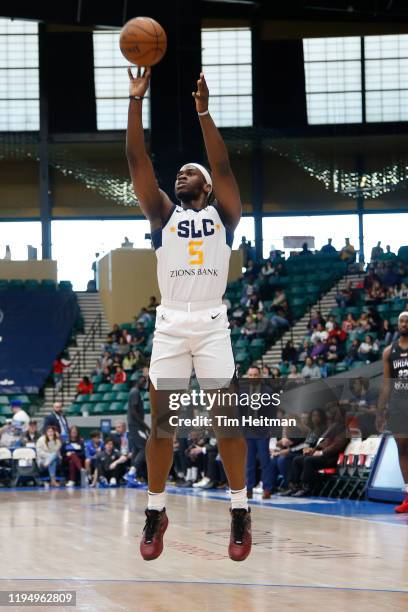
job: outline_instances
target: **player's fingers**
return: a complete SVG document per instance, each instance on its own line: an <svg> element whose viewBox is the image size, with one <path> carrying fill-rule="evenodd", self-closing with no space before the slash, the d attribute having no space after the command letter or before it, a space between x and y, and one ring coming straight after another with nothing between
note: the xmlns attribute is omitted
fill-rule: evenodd
<svg viewBox="0 0 408 612"><path fill-rule="evenodd" d="M141 72L141 68L140 65L137 69L137 77L140 78L142 73Z"/></svg>
<svg viewBox="0 0 408 612"><path fill-rule="evenodd" d="M130 80L133 80L134 76L133 78L133 74L130 65L127 69L128 75Z"/></svg>
<svg viewBox="0 0 408 612"><path fill-rule="evenodd" d="M150 79L151 73L151 67L149 66L150 67L146 67L145 70L144 76L146 79Z"/></svg>

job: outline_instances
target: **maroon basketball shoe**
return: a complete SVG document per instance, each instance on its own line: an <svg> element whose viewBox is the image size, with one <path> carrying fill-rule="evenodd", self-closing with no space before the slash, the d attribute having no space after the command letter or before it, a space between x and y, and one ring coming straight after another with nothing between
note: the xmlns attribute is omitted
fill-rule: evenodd
<svg viewBox="0 0 408 612"><path fill-rule="evenodd" d="M166 514L165 507L162 511L145 509L146 520L140 545L140 552L143 559L147 561L156 559L160 556L163 550L163 537L168 525L168 518Z"/></svg>
<svg viewBox="0 0 408 612"><path fill-rule="evenodd" d="M251 551L252 540L251 529L251 524L250 507L248 510L242 509L231 509L231 530L230 541L228 551L230 559L234 561L242 561L247 558Z"/></svg>

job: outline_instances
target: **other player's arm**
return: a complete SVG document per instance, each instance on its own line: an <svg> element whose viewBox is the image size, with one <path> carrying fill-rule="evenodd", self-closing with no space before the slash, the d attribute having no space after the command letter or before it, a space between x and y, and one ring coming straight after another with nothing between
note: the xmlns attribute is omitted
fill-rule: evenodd
<svg viewBox="0 0 408 612"><path fill-rule="evenodd" d="M133 187L143 213L151 223L152 229L156 229L168 215L172 207L172 203L166 194L158 187L151 160L146 150L145 145L142 118L142 100L131 98L129 102L126 151ZM151 74L150 68L145 68L143 75L141 67L137 69L137 77L133 76L130 66L128 72L130 82L129 87L129 95L143 98L148 88Z"/></svg>
<svg viewBox="0 0 408 612"><path fill-rule="evenodd" d="M214 193L218 203L220 212L222 217L229 229L234 230L238 224L242 213L242 208L238 186L231 168L227 149L222 137L213 120L210 113L199 117L201 127L204 139L208 159L212 173ZM192 93L195 99L197 112L202 113L208 110L209 91L203 73L200 73L200 77L197 83L197 91Z"/></svg>
<svg viewBox="0 0 408 612"><path fill-rule="evenodd" d="M377 407L377 415L376 422L377 428L380 432L382 430L384 425L386 413L386 407L389 400L390 393L391 389L391 370L390 363L391 345L385 348L383 355L383 368L384 376L383 385L379 397Z"/></svg>

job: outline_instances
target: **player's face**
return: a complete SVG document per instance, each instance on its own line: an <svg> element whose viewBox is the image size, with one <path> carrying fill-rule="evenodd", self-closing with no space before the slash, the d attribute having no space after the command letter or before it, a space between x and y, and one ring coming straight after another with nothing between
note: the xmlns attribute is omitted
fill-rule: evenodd
<svg viewBox="0 0 408 612"><path fill-rule="evenodd" d="M404 316L399 319L398 328L399 332L401 336L408 336L408 316Z"/></svg>
<svg viewBox="0 0 408 612"><path fill-rule="evenodd" d="M181 201L190 201L196 199L201 195L206 192L205 187L206 184L203 176L199 170L193 166L187 164L180 169L176 176L175 191L176 197Z"/></svg>

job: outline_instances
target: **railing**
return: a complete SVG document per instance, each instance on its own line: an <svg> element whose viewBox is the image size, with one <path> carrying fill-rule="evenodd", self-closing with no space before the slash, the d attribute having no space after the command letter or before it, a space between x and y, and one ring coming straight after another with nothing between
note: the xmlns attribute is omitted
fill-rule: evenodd
<svg viewBox="0 0 408 612"><path fill-rule="evenodd" d="M95 318L84 339L82 347L76 353L70 364L67 374L63 376L61 384L53 388L53 401L61 400L62 402L70 395L73 388L73 380L75 376L81 377L85 372L87 352L90 347L95 350L96 337L100 338L102 331L102 315L100 312Z"/></svg>

